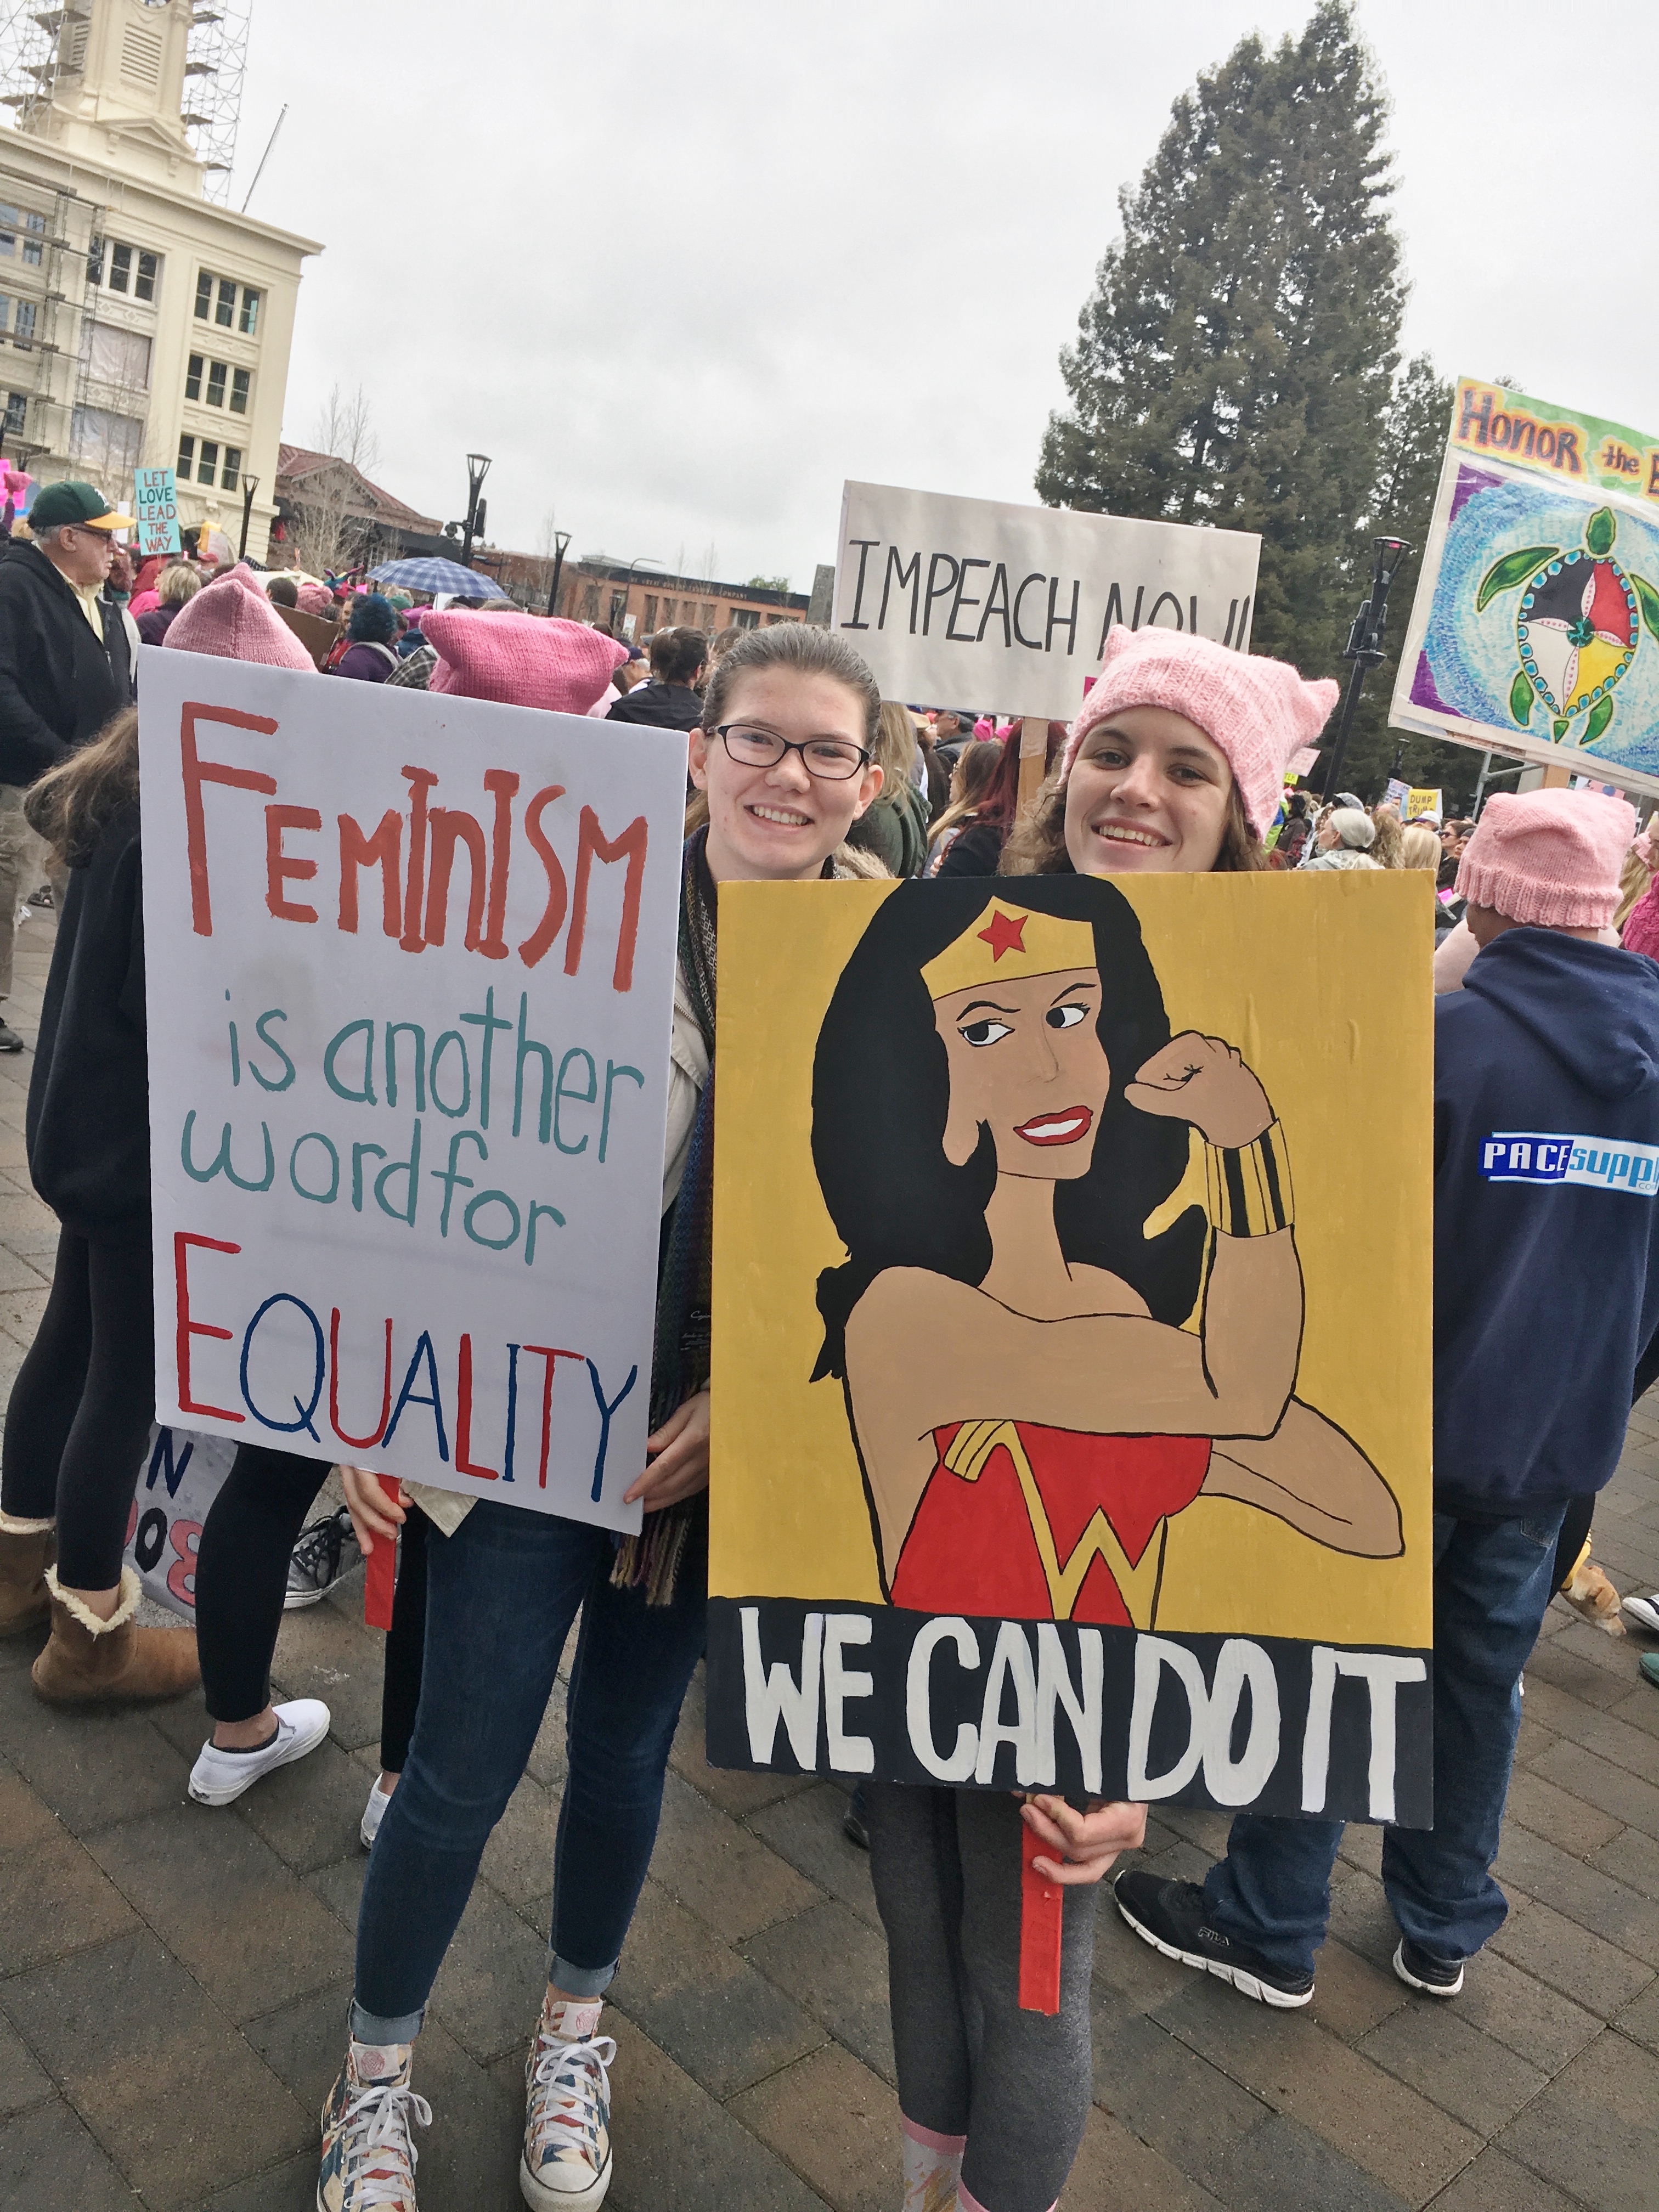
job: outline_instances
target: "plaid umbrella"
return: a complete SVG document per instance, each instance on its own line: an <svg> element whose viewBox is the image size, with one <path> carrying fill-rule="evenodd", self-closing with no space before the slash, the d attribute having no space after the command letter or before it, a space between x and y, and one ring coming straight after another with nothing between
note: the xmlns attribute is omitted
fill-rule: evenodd
<svg viewBox="0 0 1659 2212"><path fill-rule="evenodd" d="M444 559L422 557L400 560L380 567L370 574L372 582L394 585L434 595L444 594L480 599L505 598L509 596L494 579L483 573Z"/></svg>

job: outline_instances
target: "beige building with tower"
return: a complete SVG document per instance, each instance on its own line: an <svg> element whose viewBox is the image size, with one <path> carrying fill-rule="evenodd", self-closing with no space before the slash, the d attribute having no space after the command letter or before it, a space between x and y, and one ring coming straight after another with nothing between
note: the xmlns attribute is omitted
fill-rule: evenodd
<svg viewBox="0 0 1659 2212"><path fill-rule="evenodd" d="M88 477L112 498L131 501L135 467L176 467L181 525L212 523L239 544L248 486L253 484L247 551L263 561L276 505L276 457L301 264L321 246L220 204L233 158L250 0L69 0L58 8L14 10L0 32L0 96L14 120L0 135L0 450L41 479Z"/></svg>

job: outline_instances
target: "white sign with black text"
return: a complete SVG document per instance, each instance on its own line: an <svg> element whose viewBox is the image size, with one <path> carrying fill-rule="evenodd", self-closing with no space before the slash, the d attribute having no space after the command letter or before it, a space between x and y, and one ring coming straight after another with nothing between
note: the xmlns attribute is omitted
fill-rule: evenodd
<svg viewBox="0 0 1659 2212"><path fill-rule="evenodd" d="M888 696L912 703L1070 720L1084 700L1086 679L1099 672L1107 630L1115 624L1197 633L1242 651L1247 649L1261 541L1253 533L950 496L849 480L843 494L832 628L858 647Z"/></svg>

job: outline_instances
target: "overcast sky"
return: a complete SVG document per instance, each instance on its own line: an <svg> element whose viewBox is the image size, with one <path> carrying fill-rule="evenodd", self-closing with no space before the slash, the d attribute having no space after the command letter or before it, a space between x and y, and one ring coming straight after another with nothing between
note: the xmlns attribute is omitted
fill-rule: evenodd
<svg viewBox="0 0 1659 2212"><path fill-rule="evenodd" d="M845 0L804 9L786 0L636 0L624 11L536 0L341 7L333 0L257 0L232 201L240 205L283 101L289 112L249 211L326 243L302 282L283 434L309 443L331 383L365 387L380 436L379 481L428 514L460 516L469 447L490 453L489 538L532 550L551 509L574 548L733 577L786 573L800 590L832 552L846 477L1029 501L1042 428L1063 393L1056 362L1116 227L1117 189L1140 174L1180 91L1252 27L1273 39L1305 21L1312 0L1229 6L1221 0ZM1658 137L1621 94L1659 77L1659 10L1624 0L1362 2L1358 15L1392 96L1398 219L1413 289L1404 339L1447 372L1509 376L1527 392L1659 433L1659 303L1650 279Z"/></svg>

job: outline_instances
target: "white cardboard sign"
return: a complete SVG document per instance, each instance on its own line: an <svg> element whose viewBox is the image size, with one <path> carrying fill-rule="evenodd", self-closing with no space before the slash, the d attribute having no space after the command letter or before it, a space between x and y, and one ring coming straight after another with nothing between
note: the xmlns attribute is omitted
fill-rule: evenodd
<svg viewBox="0 0 1659 2212"><path fill-rule="evenodd" d="M683 735L148 648L140 654L144 891L157 1330L157 1420L629 1529L640 1522L619 1495L645 1464L680 862L685 746Z"/></svg>
<svg viewBox="0 0 1659 2212"><path fill-rule="evenodd" d="M1247 650L1261 543L1256 534L959 497L849 481L843 494L832 627L860 648L887 696L917 704L1071 720L1100 666L1107 632L1113 624L1191 631Z"/></svg>

